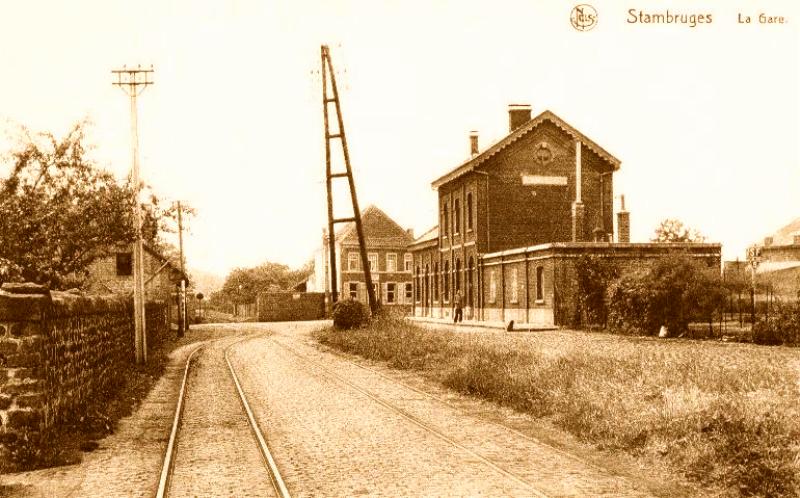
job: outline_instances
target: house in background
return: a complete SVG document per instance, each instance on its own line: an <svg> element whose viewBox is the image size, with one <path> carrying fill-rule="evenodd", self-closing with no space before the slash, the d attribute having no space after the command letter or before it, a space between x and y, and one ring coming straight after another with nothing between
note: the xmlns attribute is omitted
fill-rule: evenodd
<svg viewBox="0 0 800 498"><path fill-rule="evenodd" d="M755 244L755 251L759 256L756 268L756 282L762 286L767 285L771 292L783 299L798 299L800 291L800 217L770 235L764 238L762 244Z"/></svg>
<svg viewBox="0 0 800 498"><path fill-rule="evenodd" d="M83 287L86 291L103 294L108 293L119 294L126 293L133 294L133 244L125 247L120 247L107 256L98 259L89 266L89 276ZM169 302L174 306L174 300L176 289L183 277L189 285L188 276L181 273L179 266L145 243L144 248L144 272L146 301L156 300Z"/></svg>
<svg viewBox="0 0 800 498"><path fill-rule="evenodd" d="M482 152L479 148L477 131L470 134L470 158L431 184L438 193L439 224L410 245L413 255L415 316L440 318L451 317L454 296L460 291L465 303L465 318L486 321L514 321L538 326L571 325L577 313L576 259L588 255L607 259L627 267L639 267L659 258L679 252L702 259L719 269L721 248L720 244L680 243L630 243L630 217L623 204L617 215L617 238L613 236L613 175L620 167L620 161L596 143L548 110L532 119L529 105L511 105L508 110L509 134Z"/></svg>
<svg viewBox="0 0 800 498"><path fill-rule="evenodd" d="M372 204L361 212L362 225L375 295L382 305L406 307L410 310L413 304L412 271L412 256L408 249L409 244L413 241L413 232L402 228L384 212ZM340 299L352 298L367 304L368 299L365 278L361 263L358 238L355 223L346 223L336 234L334 242L335 246L337 279L337 289ZM329 272L329 250L326 242L314 254L314 272L306 282L306 291L311 292L323 292L329 294L331 290Z"/></svg>

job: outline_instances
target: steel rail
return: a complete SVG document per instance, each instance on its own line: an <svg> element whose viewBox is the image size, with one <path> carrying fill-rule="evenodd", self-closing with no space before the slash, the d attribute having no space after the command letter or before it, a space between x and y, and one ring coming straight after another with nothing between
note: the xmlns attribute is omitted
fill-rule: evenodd
<svg viewBox="0 0 800 498"><path fill-rule="evenodd" d="M254 337L250 337L236 342L230 345L225 349L224 356L229 368L230 372L249 422L251 427L258 442L262 457L269 470L270 475L270 479L276 491L281 498L290 498L291 496L284 482L269 448L256 420L228 354L229 351L233 346Z"/></svg>
<svg viewBox="0 0 800 498"><path fill-rule="evenodd" d="M271 482L277 494L282 498L287 498L291 497L272 456L247 400L237 375L228 355L229 350L234 346L246 340L252 339L258 336L249 336L236 341L225 348L224 356L249 423L258 443L263 462L267 468ZM169 486L174 466L175 455L177 450L177 435L183 416L186 388L189 370L194 356L197 352L207 345L209 341L205 341L192 351L187 358L170 435L162 466L156 498L163 498L169 494Z"/></svg>
<svg viewBox="0 0 800 498"><path fill-rule="evenodd" d="M195 354L206 345L206 340L191 352L187 358L181 385L176 406L173 422L160 476L156 497L162 498L166 495L171 474L174 462L174 456L176 448L176 441L178 429L182 415L188 375L191 362Z"/></svg>
<svg viewBox="0 0 800 498"><path fill-rule="evenodd" d="M501 467L482 455L468 448L449 437L440 431L399 407L377 396L355 384L309 357L298 352L294 349L273 339L271 342L304 361L317 367L328 375L388 409L398 414L409 421L455 447L469 454L502 475L531 490L531 495L540 498L549 498L546 494L524 479Z"/></svg>
<svg viewBox="0 0 800 498"><path fill-rule="evenodd" d="M617 478L633 486L635 486L627 477L620 475L615 472L586 460L582 458L511 427L505 425L468 412L428 392L417 388L396 379L377 370L364 366L340 356L339 359L361 369L376 375L383 379L428 398L444 406L457 411L475 420L492 425L505 430L533 443L551 450L560 455L582 465L601 473L612 474Z"/></svg>

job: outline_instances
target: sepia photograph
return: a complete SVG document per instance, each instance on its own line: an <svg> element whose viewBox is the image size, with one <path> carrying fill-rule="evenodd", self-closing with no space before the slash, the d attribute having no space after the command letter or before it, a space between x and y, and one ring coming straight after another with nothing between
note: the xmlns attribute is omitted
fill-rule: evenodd
<svg viewBox="0 0 800 498"><path fill-rule="evenodd" d="M499 0L72 0L0 1L0 344L0 498L112 497L797 497L800 490L800 4L790 0Z"/></svg>

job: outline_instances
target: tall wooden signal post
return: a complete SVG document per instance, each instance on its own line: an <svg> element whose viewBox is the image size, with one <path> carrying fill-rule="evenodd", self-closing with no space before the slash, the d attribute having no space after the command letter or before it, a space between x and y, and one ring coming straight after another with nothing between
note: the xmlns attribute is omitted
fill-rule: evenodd
<svg viewBox="0 0 800 498"><path fill-rule="evenodd" d="M321 45L322 89L326 152L326 176L328 223L328 241L331 290L331 304L336 303L338 299L338 285L336 272L335 236L334 225L338 223L355 222L358 237L361 261L365 279L370 310L375 313L377 305L376 297L372 284L371 271L368 260L361 218L349 156L335 76L328 46ZM339 178L347 178L351 197L353 213L353 218L334 218L332 191L332 181ZM331 172L331 140L340 140L344 159L345 171L341 172ZM338 127L335 133L331 133L329 118L329 107L331 103L335 104L335 109ZM330 78L330 94L328 87Z"/></svg>

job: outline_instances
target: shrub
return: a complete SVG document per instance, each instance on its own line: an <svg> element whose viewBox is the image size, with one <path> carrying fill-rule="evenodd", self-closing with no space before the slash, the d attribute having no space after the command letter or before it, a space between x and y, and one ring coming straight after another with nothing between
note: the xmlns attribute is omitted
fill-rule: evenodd
<svg viewBox="0 0 800 498"><path fill-rule="evenodd" d="M609 286L618 276L618 266L605 258L594 256L581 256L576 263L579 315L579 325L606 327L608 311L606 295Z"/></svg>
<svg viewBox="0 0 800 498"><path fill-rule="evenodd" d="M766 316L759 319L753 326L752 332L753 342L766 345L800 345L800 303L790 305L775 305L775 311Z"/></svg>
<svg viewBox="0 0 800 498"><path fill-rule="evenodd" d="M359 327L367 321L368 315L366 309L363 304L356 300L352 299L346 299L337 302L334 306L333 313L333 322L335 327L341 329L350 329Z"/></svg>
<svg viewBox="0 0 800 498"><path fill-rule="evenodd" d="M659 260L649 270L635 272L624 276L613 283L606 294L609 308L609 325L613 328L626 332L653 334L657 333L661 325L666 325L672 335L688 331L688 324L692 321L710 321L715 313L723 307L725 295L718 272L689 257L683 256L673 256Z"/></svg>

